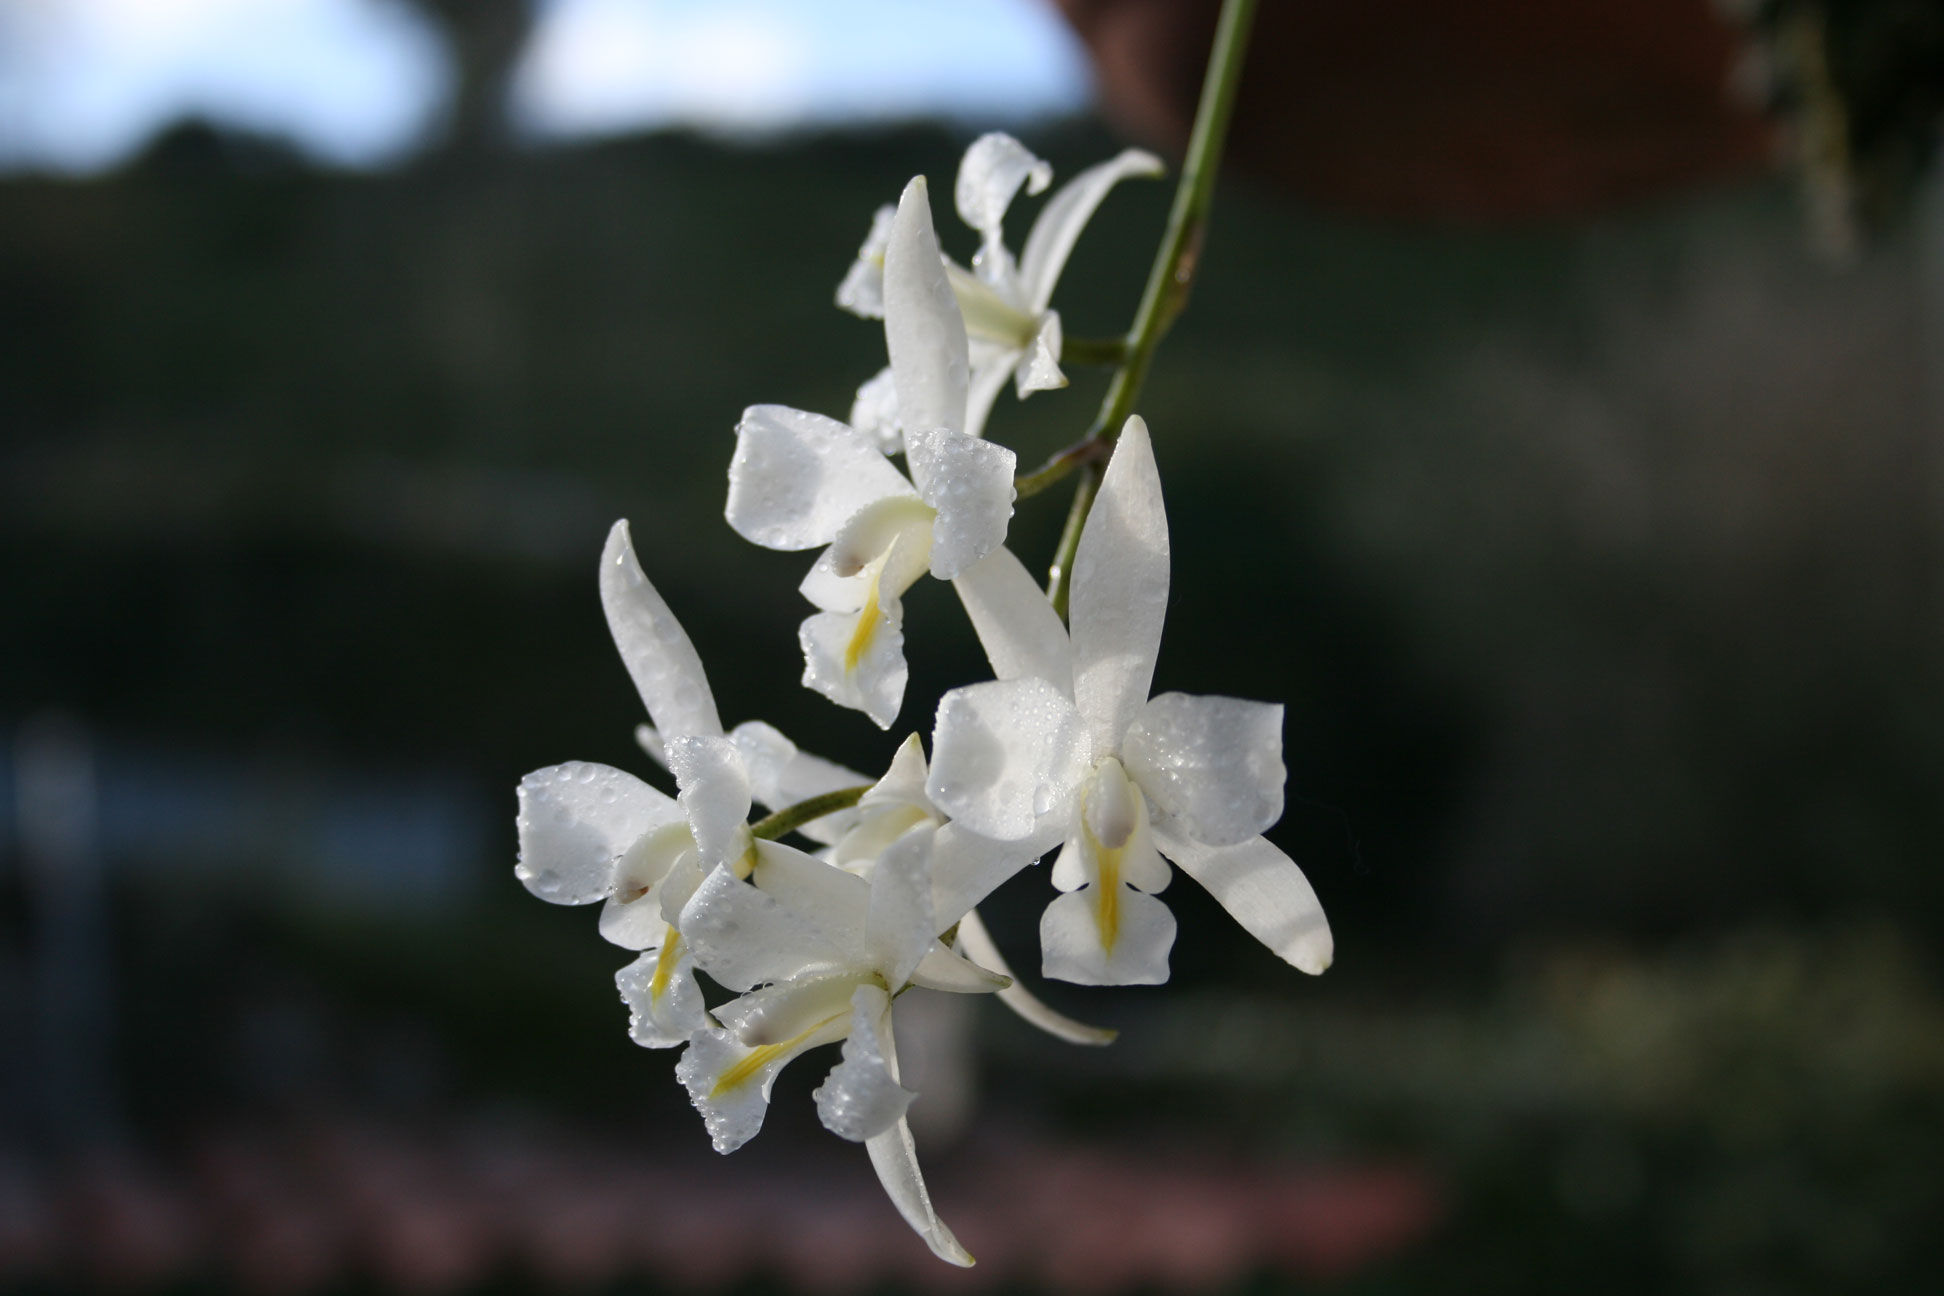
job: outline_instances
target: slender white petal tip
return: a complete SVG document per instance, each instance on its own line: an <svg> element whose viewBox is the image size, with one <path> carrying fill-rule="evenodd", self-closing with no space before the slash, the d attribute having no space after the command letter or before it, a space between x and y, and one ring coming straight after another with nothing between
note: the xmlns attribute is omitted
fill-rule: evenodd
<svg viewBox="0 0 1944 1296"><path fill-rule="evenodd" d="M949 281L933 227L924 177L914 177L902 194L885 253L885 334L901 419L908 435L915 430L964 430L969 363L965 324Z"/></svg>
<svg viewBox="0 0 1944 1296"><path fill-rule="evenodd" d="M1121 432L1075 552L1069 605L1076 703L1089 722L1096 746L1112 751L1147 699L1162 635L1169 589L1169 538L1158 472L1146 426L1138 417L1130 417Z"/></svg>
<svg viewBox="0 0 1944 1296"><path fill-rule="evenodd" d="M1333 939L1322 906L1301 868L1265 838L1256 837L1235 846L1215 847L1196 842L1159 825L1155 835L1163 853L1208 890L1236 921L1287 963L1313 976L1327 970L1333 961Z"/></svg>
<svg viewBox="0 0 1944 1296"><path fill-rule="evenodd" d="M642 571L633 547L626 519L615 522L604 548L599 583L604 610L616 646L654 725L666 737L697 734L719 735L722 731L713 696L696 650L677 619Z"/></svg>

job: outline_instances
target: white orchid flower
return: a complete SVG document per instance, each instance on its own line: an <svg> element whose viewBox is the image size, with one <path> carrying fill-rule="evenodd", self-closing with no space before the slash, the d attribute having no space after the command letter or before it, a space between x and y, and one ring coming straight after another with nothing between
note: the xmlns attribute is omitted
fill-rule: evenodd
<svg viewBox="0 0 1944 1296"><path fill-rule="evenodd" d="M1020 396L1068 385L1059 363L1064 345L1060 316L1048 305L1075 242L1106 194L1125 177L1162 175L1163 163L1151 153L1133 148L1083 171L1048 200L1035 221L1017 262L1003 243L1003 219L1021 187L1034 196L1048 188L1052 169L1013 137L996 131L977 138L963 157L954 187L959 216L982 236L970 271L948 260L947 273L969 337L971 370L965 428L980 435L993 403L1009 377ZM892 209L886 205L874 214L871 230L836 295L839 306L861 316L875 319L885 314L884 268L891 235ZM850 423L894 453L909 422L901 418L896 386L887 369L866 382L857 392Z"/></svg>
<svg viewBox="0 0 1944 1296"><path fill-rule="evenodd" d="M1172 693L1148 698L1169 592L1169 547L1159 479L1146 426L1137 416L1123 430L1076 550L1070 598L1070 640L1045 600L994 599L972 616L1000 679L947 693L939 707L927 794L969 830L1040 852L1063 840L1052 881L1064 893L1046 909L1040 928L1045 975L1086 984L1154 984L1166 981L1176 922L1156 895L1171 879L1165 856L1201 883L1252 934L1294 967L1318 974L1332 962L1332 939L1319 902L1298 866L1260 835L1281 816L1283 793L1279 705Z"/></svg>
<svg viewBox="0 0 1944 1296"><path fill-rule="evenodd" d="M908 674L903 651L902 596L928 570L939 579L953 579L1001 546L1013 508L1016 455L965 431L967 356L965 329L946 280L931 221L924 179L908 184L889 232L883 288L886 338L900 408L907 412L907 480L864 435L833 419L775 405L750 407L738 425L726 515L734 530L757 544L784 551L826 546L800 589L819 610L800 627L807 686L889 728L901 705Z"/></svg>
<svg viewBox="0 0 1944 1296"><path fill-rule="evenodd" d="M676 918L709 869L726 860L746 876L754 866L755 846L745 823L754 798L773 806L865 781L864 777L804 754L769 725L750 721L725 735L700 658L674 615L642 572L624 520L612 528L602 558L599 584L608 623L626 667L656 728L649 733L676 776L680 797L673 800L627 772L588 762L572 762L530 773L519 786L519 878L535 896L561 905L605 901L599 925L604 938L642 954L616 974L617 986L631 1009L630 1036L646 1047L674 1047L709 1022ZM833 836L850 825L844 817L832 825L805 825Z"/></svg>
<svg viewBox="0 0 1944 1296"><path fill-rule="evenodd" d="M785 1064L817 1045L845 1041L842 1057L814 1096L824 1125L844 1138L864 1143L881 1180L901 1214L941 1258L966 1266L972 1261L933 1209L918 1168L905 1112L916 1095L900 1084L891 1019L891 1000L910 986L961 992L991 992L1008 984L947 949L935 939L926 842L910 833L879 853L868 881L786 846L761 841L750 881L721 865L692 893L679 922L704 971L741 997L715 1010L719 1026L697 1030L676 1069L720 1153L733 1152L761 1129L775 1078Z"/></svg>

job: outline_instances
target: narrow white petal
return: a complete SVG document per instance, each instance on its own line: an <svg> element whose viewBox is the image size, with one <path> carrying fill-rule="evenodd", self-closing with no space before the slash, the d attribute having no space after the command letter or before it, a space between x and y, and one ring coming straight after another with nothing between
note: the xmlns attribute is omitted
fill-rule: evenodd
<svg viewBox="0 0 1944 1296"><path fill-rule="evenodd" d="M1146 700L1161 639L1169 588L1169 541L1159 479L1146 426L1139 417L1130 417L1121 433L1076 550L1069 604L1076 704L1088 721L1098 750L1111 752Z"/></svg>
<svg viewBox="0 0 1944 1296"><path fill-rule="evenodd" d="M642 952L641 956L616 972L615 982L622 999L630 1009L629 1036L642 1047L662 1048L679 1046L695 1032L712 1027L695 977L693 957L680 937L663 923L663 936Z"/></svg>
<svg viewBox="0 0 1944 1296"><path fill-rule="evenodd" d="M671 768L678 784L679 800L693 834L696 848L705 868L727 861L747 845L742 840L753 798L741 754L725 737L715 736L674 737L668 744Z"/></svg>
<svg viewBox="0 0 1944 1296"><path fill-rule="evenodd" d="M882 729L888 729L900 710L909 672L904 657L900 606L894 601L890 610L881 605L866 625L857 613L819 612L800 623L799 640L806 661L801 683L842 706L863 712ZM894 609L899 613L895 622L889 612Z"/></svg>
<svg viewBox="0 0 1944 1296"><path fill-rule="evenodd" d="M961 1267L969 1267L975 1262L937 1215L918 1165L914 1141L908 1123L901 1117L892 1128L867 1140L866 1148L876 1173L898 1212L938 1257ZM899 1080L894 1033L888 1022L882 1036L882 1052L891 1080Z"/></svg>
<svg viewBox="0 0 1944 1296"><path fill-rule="evenodd" d="M965 432L976 437L982 437L992 409L998 395L1012 377L1022 353L1018 348L1002 346L974 339L971 351L972 371L968 389Z"/></svg>
<svg viewBox="0 0 1944 1296"><path fill-rule="evenodd" d="M1030 991L1011 970L975 909L961 917L958 932L959 944L967 956L983 967L1010 980L1010 984L998 992L999 1000L1029 1024L1069 1043L1087 1046L1106 1046L1117 1038L1118 1030L1087 1025L1052 1009Z"/></svg>
<svg viewBox="0 0 1944 1296"><path fill-rule="evenodd" d="M1013 982L1009 975L990 970L951 949L941 942L936 942L912 972L911 984L920 988L950 993L967 994L1003 993Z"/></svg>
<svg viewBox="0 0 1944 1296"><path fill-rule="evenodd" d="M602 558L599 586L607 622L623 661L656 728L666 737L697 734L720 735L722 730L712 693L694 646L668 606L644 575L635 553L626 520L620 520L611 529Z"/></svg>
<svg viewBox="0 0 1944 1296"><path fill-rule="evenodd" d="M883 264L895 210L889 203L877 208L866 237L836 294L836 305L863 318L876 319L883 317Z"/></svg>
<svg viewBox="0 0 1944 1296"><path fill-rule="evenodd" d="M650 759L663 770L668 770L668 761L665 741L660 732L651 725L640 724L635 727L634 735L637 744Z"/></svg>
<svg viewBox="0 0 1944 1296"><path fill-rule="evenodd" d="M994 131L977 138L964 154L956 179L954 192L956 208L961 219L992 242L1000 241L1005 213L1023 185L1031 195L1045 191L1052 178L1052 168L1012 136Z"/></svg>
<svg viewBox="0 0 1944 1296"><path fill-rule="evenodd" d="M1029 847L1050 843L1062 836L1073 796L1090 766L1091 750L1084 722L1067 696L1042 679L1026 677L954 689L941 698L934 735L932 767L926 790L933 802L978 835Z"/></svg>
<svg viewBox="0 0 1944 1296"><path fill-rule="evenodd" d="M962 432L916 431L906 434L907 460L924 501L938 511L931 533L930 570L937 578L950 580L1003 544L1016 495L1014 481L1018 456L1011 450Z"/></svg>
<svg viewBox="0 0 1944 1296"><path fill-rule="evenodd" d="M1169 976L1168 956L1176 935L1176 923L1165 902L1121 884L1111 888L1107 917L1102 914L1102 888L1095 886L1057 896L1044 912L1040 927L1044 976L1090 986L1165 984Z"/></svg>
<svg viewBox="0 0 1944 1296"><path fill-rule="evenodd" d="M864 880L808 854L774 841L756 841L757 862L750 879L757 888L777 901L794 916L820 933L832 946L844 950L854 963L863 963L872 890Z"/></svg>
<svg viewBox="0 0 1944 1296"><path fill-rule="evenodd" d="M897 390L898 406L906 432L964 429L969 365L965 325L948 279L933 227L925 179L914 177L902 194L886 250L884 290L886 344Z"/></svg>
<svg viewBox="0 0 1944 1296"><path fill-rule="evenodd" d="M1103 198L1121 179L1137 176L1160 176L1166 168L1153 154L1130 148L1114 158L1079 173L1048 200L1037 218L1022 251L1019 274L1021 290L1027 306L1036 311L1045 309L1074 244Z"/></svg>
<svg viewBox="0 0 1944 1296"><path fill-rule="evenodd" d="M1281 818L1286 771L1281 756L1282 706L1223 697L1167 693L1148 700L1123 738L1121 748L1127 770L1158 809L1178 822L1185 835L1210 846L1236 845L1261 833Z"/></svg>
<svg viewBox="0 0 1944 1296"><path fill-rule="evenodd" d="M1205 887L1236 921L1282 959L1306 973L1321 974L1333 961L1333 938L1318 898L1299 866L1265 838L1257 837L1234 846L1216 847L1198 843L1162 824L1154 829L1160 849L1184 871Z"/></svg>
<svg viewBox="0 0 1944 1296"><path fill-rule="evenodd" d="M728 736L742 754L756 801L772 812L816 796L869 783L869 779L855 771L803 751L773 727L757 720L738 725ZM857 810L844 810L807 823L796 831L822 844L832 844L857 824Z"/></svg>
<svg viewBox="0 0 1944 1296"><path fill-rule="evenodd" d="M612 888L615 861L642 837L680 818L680 809L672 800L627 772L595 763L571 762L530 773L519 783L517 825L519 848L516 876L531 893L554 904L583 904L604 898Z"/></svg>
<svg viewBox="0 0 1944 1296"><path fill-rule="evenodd" d="M1010 550L1002 546L959 574L953 583L998 680L1027 676L1040 678L1069 696L1072 688L1072 657L1068 633L1039 584Z"/></svg>
<svg viewBox="0 0 1944 1296"><path fill-rule="evenodd" d="M934 931L944 931L1007 880L1034 862L1038 856L1017 844L1001 843L978 835L960 823L950 822L937 829L932 842L931 878Z"/></svg>
<svg viewBox="0 0 1944 1296"><path fill-rule="evenodd" d="M872 440L836 420L778 405L759 405L746 408L736 430L738 443L729 469L730 486L725 516L734 530L757 545L780 550L798 550L831 543L845 522L877 500L911 493L911 487Z"/></svg>
<svg viewBox="0 0 1944 1296"><path fill-rule="evenodd" d="M895 377L887 365L857 389L850 412L849 423L854 430L868 438L887 456L901 453L903 449L903 426L897 407Z"/></svg>
<svg viewBox="0 0 1944 1296"><path fill-rule="evenodd" d="M859 803L861 809L896 804L921 807L929 812L931 806L924 790L928 767L921 736L913 732L901 743L883 776L864 794Z"/></svg>
<svg viewBox="0 0 1944 1296"><path fill-rule="evenodd" d="M901 989L934 940L929 869L932 832L921 830L905 834L881 852L871 870L868 884L869 904L865 944L872 966L891 989Z"/></svg>
<svg viewBox="0 0 1944 1296"><path fill-rule="evenodd" d="M853 956L817 927L754 886L736 879L727 868L718 868L705 879L682 910L676 925L693 949L697 963L716 980L733 991L745 991L757 985L795 976L810 968L849 967Z"/></svg>
<svg viewBox="0 0 1944 1296"><path fill-rule="evenodd" d="M886 1063L887 1033L890 1027L890 998L881 986L866 983L855 990L852 1001L852 1020L840 1060L813 1095L822 1124L840 1137L858 1143L883 1133L902 1118L917 1094L902 1087Z"/></svg>
<svg viewBox="0 0 1944 1296"><path fill-rule="evenodd" d="M1063 345L1063 335L1060 317L1056 311L1049 310L1042 314L1031 342L1018 362L1015 372L1017 393L1022 400L1033 392L1063 388L1068 385L1068 379L1059 366Z"/></svg>

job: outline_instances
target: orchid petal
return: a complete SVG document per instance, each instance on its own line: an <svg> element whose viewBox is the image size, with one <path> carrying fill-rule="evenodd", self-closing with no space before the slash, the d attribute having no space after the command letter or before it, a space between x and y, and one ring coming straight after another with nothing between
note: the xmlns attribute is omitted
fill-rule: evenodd
<svg viewBox="0 0 1944 1296"><path fill-rule="evenodd" d="M676 1067L676 1076L688 1091L719 1153L732 1152L761 1129L776 1075L784 1065L812 1047L842 1039L849 1029L848 996L855 978L837 976L775 986L725 1006L723 1028L696 1031ZM829 1003L834 991L842 991L846 1000Z"/></svg>
<svg viewBox="0 0 1944 1296"><path fill-rule="evenodd" d="M640 950L659 944L667 926L660 891L665 880L681 862L695 860L694 838L685 820L674 820L642 836L615 861L612 890L601 912L599 930L603 938L624 948Z"/></svg>
<svg viewBox="0 0 1944 1296"><path fill-rule="evenodd" d="M1025 677L956 688L939 702L927 792L933 802L976 834L997 840L1017 843L1036 854L1063 834L1071 799L1089 767L1091 751L1084 722L1065 694L1043 680Z"/></svg>
<svg viewBox="0 0 1944 1296"><path fill-rule="evenodd" d="M1080 172L1047 201L1035 221L1021 254L1019 280L1025 303L1035 312L1045 309L1074 244L1106 194L1123 178L1162 175L1165 169L1159 158L1140 149L1127 149L1114 158Z"/></svg>
<svg viewBox="0 0 1944 1296"><path fill-rule="evenodd" d="M1001 843L978 835L960 823L951 822L936 829L931 848L931 884L933 928L943 932L1006 881L1034 862L1037 855L1016 844Z"/></svg>
<svg viewBox="0 0 1944 1296"><path fill-rule="evenodd" d="M852 1142L862 1142L889 1129L902 1118L917 1094L902 1087L886 1063L891 999L882 986L867 984L858 986L852 997L852 1020L840 1060L813 1095L822 1124L834 1133Z"/></svg>
<svg viewBox="0 0 1944 1296"><path fill-rule="evenodd" d="M823 794L863 785L869 781L865 776L845 767L804 752L772 726L757 720L740 724L727 735L743 757L755 800L773 812ZM854 826L858 817L856 810L841 810L806 823L795 830L815 841L831 845Z"/></svg>
<svg viewBox="0 0 1944 1296"><path fill-rule="evenodd" d="M633 732L637 744L656 765L665 771L669 768L665 741L660 732L651 725L638 724Z"/></svg>
<svg viewBox="0 0 1944 1296"><path fill-rule="evenodd" d="M1012 983L1012 978L1006 974L990 970L936 941L911 974L910 984L915 987L948 993L967 994L1003 993Z"/></svg>
<svg viewBox="0 0 1944 1296"><path fill-rule="evenodd" d="M1002 346L976 337L971 343L970 352L972 370L967 394L966 433L982 438L993 406L1000 392L1013 375L1022 353L1018 348Z"/></svg>
<svg viewBox="0 0 1944 1296"><path fill-rule="evenodd" d="M1284 961L1309 974L1322 974L1333 962L1333 938L1318 898L1299 866L1265 838L1257 837L1237 845L1217 847L1196 842L1158 823L1155 832L1159 848L1179 867L1207 889L1235 920Z"/></svg>
<svg viewBox="0 0 1944 1296"><path fill-rule="evenodd" d="M607 539L600 568L600 593L611 635L654 725L666 737L697 734L721 735L722 729L711 690L694 646L676 618L640 568L626 520L616 521Z"/></svg>
<svg viewBox="0 0 1944 1296"><path fill-rule="evenodd" d="M882 729L888 729L899 712L909 673L902 650L901 605L894 599L881 606L868 631L861 627L858 613L820 612L806 619L799 627L799 641L806 661L801 683L842 706L861 711ZM865 645L861 655L850 655L861 639Z"/></svg>
<svg viewBox="0 0 1944 1296"><path fill-rule="evenodd" d="M891 204L884 204L874 212L871 226L852 264L836 292L836 303L839 307L863 318L872 319L882 318L884 311L883 295L884 253L889 240L895 209Z"/></svg>
<svg viewBox="0 0 1944 1296"><path fill-rule="evenodd" d="M1010 984L996 993L1000 1001L1029 1024L1069 1043L1087 1046L1106 1046L1117 1038L1118 1030L1087 1025L1052 1009L1025 987L1012 971L975 910L970 910L959 920L958 939L967 956L994 974L1008 978Z"/></svg>
<svg viewBox="0 0 1944 1296"><path fill-rule="evenodd" d="M622 1000L630 1009L629 1035L640 1046L654 1048L676 1047L687 1040L693 1033L711 1026L694 973L694 960L683 939L663 923L664 936L645 949L637 959L617 971L614 979Z"/></svg>
<svg viewBox="0 0 1944 1296"><path fill-rule="evenodd" d="M1150 699L1120 742L1126 768L1158 810L1171 817L1185 836L1211 846L1237 845L1263 832L1281 817L1286 773L1281 754L1282 706L1223 697L1168 693Z"/></svg>
<svg viewBox="0 0 1944 1296"><path fill-rule="evenodd" d="M1063 335L1060 317L1057 312L1048 310L1041 315L1032 340L1017 363L1015 371L1017 394L1022 400L1033 392L1063 388L1068 385L1068 380L1058 364L1063 349Z"/></svg>
<svg viewBox="0 0 1944 1296"><path fill-rule="evenodd" d="M532 894L553 904L587 904L607 896L613 887L615 861L643 836L680 818L680 810L673 801L629 773L596 763L570 762L530 773L519 783L517 824L519 847L515 875Z"/></svg>
<svg viewBox="0 0 1944 1296"><path fill-rule="evenodd" d="M1119 438L1076 550L1070 591L1069 618L1074 656L1074 698L1090 725L1097 750L1111 753L1147 698L1160 642L1169 590L1169 540L1159 480L1145 423L1137 416L1129 418Z"/></svg>
<svg viewBox="0 0 1944 1296"><path fill-rule="evenodd" d="M1012 136L994 131L976 139L964 154L954 185L955 204L961 220L981 233L989 245L1001 242L1003 220L1010 205L1022 185L1035 196L1045 190L1051 182L1052 168Z"/></svg>
<svg viewBox="0 0 1944 1296"><path fill-rule="evenodd" d="M931 533L929 564L934 577L950 580L1003 544L1016 495L1013 483L1018 459L1014 451L960 432L932 431L907 433L907 459L924 501L938 511Z"/></svg>
<svg viewBox="0 0 1944 1296"><path fill-rule="evenodd" d="M1116 885L1111 888L1111 920L1104 920L1099 886L1060 895L1043 912L1040 928L1044 976L1090 986L1164 984L1169 977L1168 956L1176 935L1176 921L1165 903L1128 886Z"/></svg>
<svg viewBox="0 0 1944 1296"><path fill-rule="evenodd" d="M737 447L729 469L730 486L725 516L735 532L761 546L781 550L798 550L831 543L847 520L878 499L911 494L911 486L870 439L837 420L779 405L756 405L745 410L737 428Z"/></svg>
<svg viewBox="0 0 1944 1296"><path fill-rule="evenodd" d="M907 1121L900 1118L892 1128L866 1141L866 1148L875 1171L897 1211L938 1257L960 1267L972 1267L974 1260L936 1213L917 1162L915 1144ZM885 1058L894 1081L898 1074L891 1032L885 1032Z"/></svg>
<svg viewBox="0 0 1944 1296"><path fill-rule="evenodd" d="M948 279L932 223L925 180L922 176L914 178L903 191L886 250L884 285L886 344L895 380L898 408L908 438L912 431L963 430L965 423L966 393L969 367L965 325Z"/></svg>
<svg viewBox="0 0 1944 1296"><path fill-rule="evenodd" d="M814 927L834 947L853 952L861 950L865 942L872 890L862 879L806 853L776 842L759 839L755 844L757 861L749 881L796 916Z"/></svg>
<svg viewBox="0 0 1944 1296"><path fill-rule="evenodd" d="M854 430L870 440L887 456L901 453L903 449L903 424L898 411L894 375L888 366L860 385L855 394L848 422Z"/></svg>
<svg viewBox="0 0 1944 1296"><path fill-rule="evenodd" d="M998 680L1029 676L1041 678L1065 694L1072 693L1072 653L1067 630L1035 579L1011 551L1001 546L961 573L953 583Z"/></svg>
<svg viewBox="0 0 1944 1296"><path fill-rule="evenodd" d="M847 967L852 956L815 924L748 883L737 880L729 869L721 866L708 875L685 906L676 925L693 949L697 963L715 979L731 990L745 991L764 982L780 981L814 967Z"/></svg>
<svg viewBox="0 0 1944 1296"><path fill-rule="evenodd" d="M680 803L694 836L696 848L705 866L725 862L747 846L743 839L752 802L751 789L740 752L725 737L691 736L674 738L668 744L671 768L678 784Z"/></svg>
<svg viewBox="0 0 1944 1296"><path fill-rule="evenodd" d="M891 989L902 989L936 937L932 919L929 871L931 833L913 832L896 840L879 855L869 875L869 905L864 944L874 968Z"/></svg>

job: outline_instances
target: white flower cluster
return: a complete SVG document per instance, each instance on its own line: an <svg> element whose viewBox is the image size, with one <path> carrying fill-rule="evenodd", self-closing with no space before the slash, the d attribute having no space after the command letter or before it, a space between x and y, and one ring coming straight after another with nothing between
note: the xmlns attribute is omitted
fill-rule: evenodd
<svg viewBox="0 0 1944 1296"><path fill-rule="evenodd" d="M1159 897L1176 865L1203 885L1252 934L1296 968L1319 973L1331 962L1331 935L1314 893L1296 865L1260 835L1281 816L1283 792L1279 705L1149 691L1169 591L1169 542L1157 469L1145 424L1131 417L1119 435L1073 558L1067 622L1004 543L1014 497L1015 454L980 435L996 391L1011 374L1021 395L1062 385L1060 317L1047 306L1067 254L1098 203L1120 178L1160 171L1152 156L1133 150L1083 173L1048 200L1017 262L1001 241L1001 220L1018 190L1044 191L1050 170L1015 140L995 133L973 143L958 173L957 209L983 240L970 271L940 253L922 177L880 213L837 297L841 306L883 320L890 367L862 388L850 424L777 405L746 410L729 472L728 523L769 549L822 549L800 588L817 610L800 627L807 686L889 728L900 712L906 680L901 599L926 573L955 585L995 677L945 694L936 713L929 765L918 733L904 740L877 781L809 755L760 721L725 731L695 647L639 566L625 520L614 525L601 560L599 590L615 642L649 715L641 743L675 778L675 799L618 768L575 762L531 773L520 785L518 878L539 898L562 905L602 902L601 935L640 956L616 975L638 1044L686 1049L675 1069L722 1153L758 1133L777 1071L813 1046L842 1042L841 1057L814 1096L824 1125L865 1147L896 1208L944 1260L972 1262L934 1211L916 1162L892 1034L892 1001L909 990L996 994L1030 1021L1078 1043L1112 1038L1054 1013L1014 982L974 909L991 891L1059 846L1040 932L1044 975L1094 986L1163 983L1176 922ZM769 839L770 824L748 822L758 803L813 842L815 854ZM735 997L708 1007L697 970Z"/></svg>

